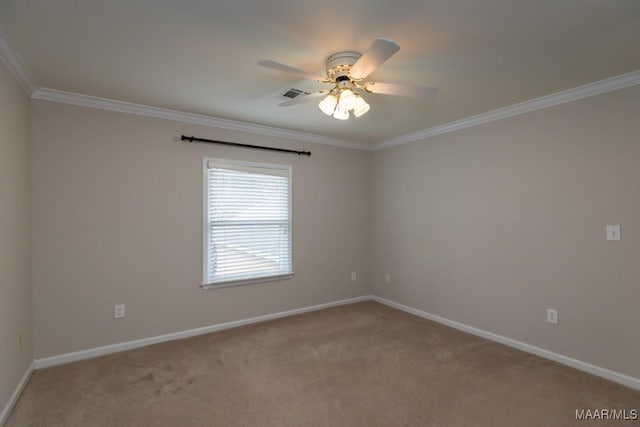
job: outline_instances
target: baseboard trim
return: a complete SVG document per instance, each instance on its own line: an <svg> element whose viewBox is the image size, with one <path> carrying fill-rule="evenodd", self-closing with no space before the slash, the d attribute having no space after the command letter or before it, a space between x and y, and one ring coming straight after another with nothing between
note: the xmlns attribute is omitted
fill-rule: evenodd
<svg viewBox="0 0 640 427"><path fill-rule="evenodd" d="M15 404L34 369L39 369L133 349L159 343L181 339L242 326L334 307L372 300L385 305L462 331L477 336L515 348L609 380L640 391L640 379L633 377L604 368L503 336L411 307L374 295L364 295L362 296L294 309L228 322L157 336L94 348L35 360L23 378L0 416L0 427L4 423L5 419Z"/></svg>
<svg viewBox="0 0 640 427"><path fill-rule="evenodd" d="M375 301L388 306L462 331L477 336L506 345L513 348L542 357L579 370L635 389L640 390L640 379L633 377L575 359L519 341L474 327L439 316L383 298L374 295L370 298Z"/></svg>
<svg viewBox="0 0 640 427"><path fill-rule="evenodd" d="M289 310L228 322L162 335L115 344L49 357L34 360L34 369L40 369L76 361L82 360L133 349L154 344L181 339L251 324L305 313L359 302L372 300L371 294L357 297Z"/></svg>
<svg viewBox="0 0 640 427"><path fill-rule="evenodd" d="M17 402L30 378L31 375L34 369L34 363L31 363L27 369L21 380L14 391L9 400L0 414L0 426L3 426L7 420L13 408Z"/></svg>

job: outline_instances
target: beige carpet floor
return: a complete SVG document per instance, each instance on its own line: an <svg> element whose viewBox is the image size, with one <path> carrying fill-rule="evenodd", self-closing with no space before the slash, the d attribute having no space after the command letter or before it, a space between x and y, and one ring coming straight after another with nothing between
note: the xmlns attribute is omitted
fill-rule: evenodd
<svg viewBox="0 0 640 427"><path fill-rule="evenodd" d="M607 381L549 361L371 302L364 302L166 343L35 371L5 427L30 426L430 426L537 426L639 426L639 421L575 421L576 409L640 409L640 392Z"/></svg>

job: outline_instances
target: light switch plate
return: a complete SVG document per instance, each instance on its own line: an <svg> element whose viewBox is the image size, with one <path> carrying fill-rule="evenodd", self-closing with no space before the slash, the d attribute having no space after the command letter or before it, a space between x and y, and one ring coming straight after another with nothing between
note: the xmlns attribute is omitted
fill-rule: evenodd
<svg viewBox="0 0 640 427"><path fill-rule="evenodd" d="M606 236L608 241L619 241L621 238L621 232L620 225L607 225L606 228Z"/></svg>

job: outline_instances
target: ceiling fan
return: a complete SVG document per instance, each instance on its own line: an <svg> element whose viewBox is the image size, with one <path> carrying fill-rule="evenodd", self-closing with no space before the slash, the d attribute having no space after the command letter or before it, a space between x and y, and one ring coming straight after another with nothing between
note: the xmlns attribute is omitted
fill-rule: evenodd
<svg viewBox="0 0 640 427"><path fill-rule="evenodd" d="M386 83L365 81L368 76L398 51L400 47L393 41L383 38L379 38L363 53L352 51L343 51L332 54L326 59L326 76L319 75L277 62L269 60L261 60L257 63L264 67L296 75L323 83L332 84L331 88L307 94L303 94L289 101L277 105L288 106L302 103L326 95L318 104L322 112L337 119L344 120L349 119L349 111L353 111L354 117L359 117L369 111L370 107L359 92L378 94L410 96L423 96L437 94L438 88L433 87L415 86L396 83Z"/></svg>

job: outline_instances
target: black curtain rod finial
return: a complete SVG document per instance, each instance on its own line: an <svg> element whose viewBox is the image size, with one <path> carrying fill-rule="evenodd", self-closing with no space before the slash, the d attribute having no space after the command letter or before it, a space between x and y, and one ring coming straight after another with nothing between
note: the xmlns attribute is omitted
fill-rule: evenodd
<svg viewBox="0 0 640 427"><path fill-rule="evenodd" d="M272 151L291 153L296 154L302 156L302 155L311 156L311 151L303 151L284 149L271 147L246 144L214 140L207 139L190 136L181 135L181 140L191 142L199 142L212 143L224 145L232 146L265 150Z"/></svg>

